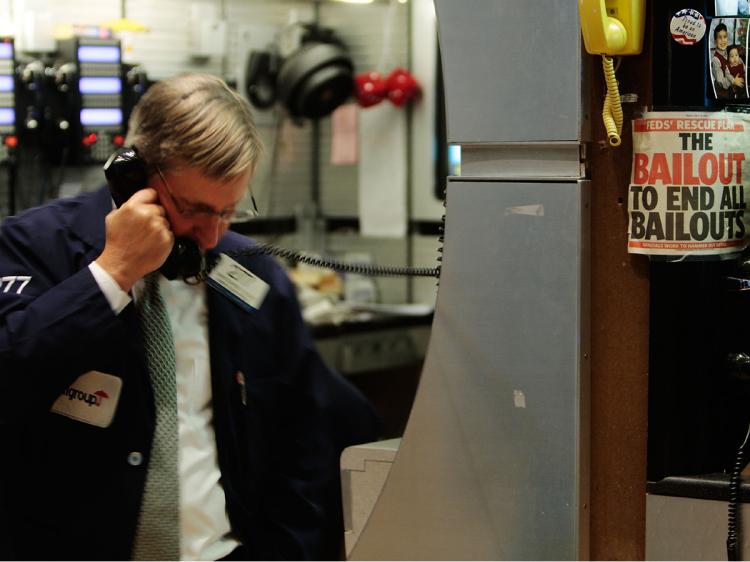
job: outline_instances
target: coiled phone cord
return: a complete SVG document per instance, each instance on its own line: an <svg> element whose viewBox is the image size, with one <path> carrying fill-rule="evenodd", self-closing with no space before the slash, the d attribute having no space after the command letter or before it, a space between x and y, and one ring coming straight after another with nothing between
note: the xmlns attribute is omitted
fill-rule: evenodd
<svg viewBox="0 0 750 562"><path fill-rule="evenodd" d="M314 257L301 252L284 248L268 243L258 243L257 245L228 253L229 257L236 257L244 255L273 255L296 262L300 262L317 267L327 268L335 271L373 276L403 276L432 277L440 279L441 271L441 264L434 268L419 268L407 266L383 266L361 263L347 263L336 260ZM443 213L441 220L438 252L442 254L443 250L446 217ZM446 207L446 193L444 189L442 204ZM442 263L442 255L437 257L437 261Z"/></svg>
<svg viewBox="0 0 750 562"><path fill-rule="evenodd" d="M383 266L361 263L347 263L336 260L314 257L301 252L280 247L267 243L263 243L227 254L231 257L258 255L274 255L295 262L299 262L318 267L326 268L342 272L374 276L406 276L433 277L440 278L440 267L432 268L419 268L404 266Z"/></svg>
<svg viewBox="0 0 750 562"><path fill-rule="evenodd" d="M727 546L727 554L728 560L732 561L741 560L739 533L738 528L739 516L738 505L740 493L740 487L741 473L744 467L744 459L745 451L750 435L750 427L748 427L748 431L741 446L739 447L733 469L730 475L729 486L728 527Z"/></svg>
<svg viewBox="0 0 750 562"><path fill-rule="evenodd" d="M621 139L623 120L623 115L618 84L615 75L614 63L613 58L607 55L602 55L602 61L607 89L607 91L603 105L602 116L610 145L615 146L620 145Z"/></svg>

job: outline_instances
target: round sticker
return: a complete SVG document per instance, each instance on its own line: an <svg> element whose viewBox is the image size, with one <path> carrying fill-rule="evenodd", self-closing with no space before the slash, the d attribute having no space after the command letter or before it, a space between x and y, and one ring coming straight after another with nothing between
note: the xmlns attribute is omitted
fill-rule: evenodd
<svg viewBox="0 0 750 562"><path fill-rule="evenodd" d="M681 45L693 45L702 39L706 30L706 23L704 18L698 10L690 9L682 9L673 16L670 23L670 32L674 40Z"/></svg>

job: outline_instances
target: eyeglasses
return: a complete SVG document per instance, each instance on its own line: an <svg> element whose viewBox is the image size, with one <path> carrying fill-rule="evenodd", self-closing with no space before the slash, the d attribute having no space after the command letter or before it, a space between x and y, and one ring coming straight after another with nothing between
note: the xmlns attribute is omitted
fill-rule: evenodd
<svg viewBox="0 0 750 562"><path fill-rule="evenodd" d="M156 167L156 170L164 185L176 209L181 216L186 219L192 219L198 217L206 218L216 216L222 223L240 222L252 219L260 215L254 197L251 192L252 209L229 209L220 211L216 211L204 205L195 205L188 207L182 207L177 201L171 189L160 168Z"/></svg>

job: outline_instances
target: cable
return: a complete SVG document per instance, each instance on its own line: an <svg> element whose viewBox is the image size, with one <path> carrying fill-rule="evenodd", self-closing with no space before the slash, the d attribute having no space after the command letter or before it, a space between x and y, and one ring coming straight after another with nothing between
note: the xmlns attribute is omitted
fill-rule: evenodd
<svg viewBox="0 0 750 562"><path fill-rule="evenodd" d="M308 265L330 269L341 272L352 273L373 276L401 276L432 277L440 280L442 265L442 255L438 256L437 261L441 264L434 268L419 268L407 266L382 266L360 263L347 263L336 260L320 258L308 255L301 252L284 248L268 243L260 243L235 251L226 253L230 257L234 257L258 255L274 255L291 261L304 263ZM442 254L444 250L443 246L445 238L446 215L442 214L440 228L438 253ZM212 268L214 264L209 263L207 271L203 270L195 280L199 282ZM442 205L447 208L447 190L444 189Z"/></svg>
<svg viewBox="0 0 750 562"><path fill-rule="evenodd" d="M750 437L750 425L743 441L737 452L737 455L733 469L730 474L729 487L728 523L727 550L727 554L728 560L732 561L741 560L739 533L739 524L740 513L738 509L740 490L741 473L744 467L744 455L747 444Z"/></svg>
<svg viewBox="0 0 750 562"><path fill-rule="evenodd" d="M616 79L613 59L607 55L602 55L602 61L607 91L603 105L602 116L610 145L614 147L621 145L621 139L623 120L623 115L618 85Z"/></svg>
<svg viewBox="0 0 750 562"><path fill-rule="evenodd" d="M434 268L419 268L404 266L382 266L360 263L346 263L335 260L314 257L297 251L283 248L270 244L260 244L240 250L226 253L231 257L258 255L273 255L296 262L299 262L318 267L331 269L336 271L374 276L415 276L440 278L440 267Z"/></svg>

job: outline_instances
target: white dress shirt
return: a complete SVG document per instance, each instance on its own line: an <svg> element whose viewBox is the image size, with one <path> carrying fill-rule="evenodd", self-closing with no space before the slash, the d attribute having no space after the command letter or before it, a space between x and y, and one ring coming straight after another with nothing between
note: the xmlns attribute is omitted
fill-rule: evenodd
<svg viewBox="0 0 750 562"><path fill-rule="evenodd" d="M218 560L233 551L240 544L230 533L230 525L226 511L226 500L220 481L215 434L212 422L213 416L208 337L208 312L205 299L205 284L189 285L180 280L170 281L159 275L159 288L168 312L175 342L176 360L179 440L180 518L181 533L180 540L181 560ZM88 266L116 315L132 300L107 273L94 262ZM140 281L133 289L137 299L144 284Z"/></svg>

